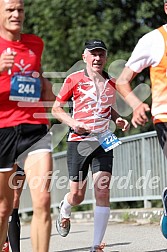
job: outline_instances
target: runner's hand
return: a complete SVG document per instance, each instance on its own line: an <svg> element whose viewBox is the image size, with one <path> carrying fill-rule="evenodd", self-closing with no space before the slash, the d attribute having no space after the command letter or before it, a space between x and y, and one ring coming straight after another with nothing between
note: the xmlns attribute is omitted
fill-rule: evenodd
<svg viewBox="0 0 167 252"><path fill-rule="evenodd" d="M149 112L150 110L149 106L147 106L149 105L145 103L141 103L135 110L134 108L132 120L131 121L134 127L137 128L138 125L140 125L144 126L147 121L148 123L148 118L146 114L146 112Z"/></svg>
<svg viewBox="0 0 167 252"><path fill-rule="evenodd" d="M78 123L78 121L74 127L73 125L74 132L80 135L87 133L86 134L92 133L91 132L91 131L89 127L83 123Z"/></svg>
<svg viewBox="0 0 167 252"><path fill-rule="evenodd" d="M129 122L127 120L120 117L116 119L116 123L117 127L121 128L123 130L121 131L125 131L129 130L130 126Z"/></svg>
<svg viewBox="0 0 167 252"><path fill-rule="evenodd" d="M12 50L9 54L9 52L3 52L0 56L0 72L7 71L13 67L14 63L14 59L16 55L16 52L12 52Z"/></svg>

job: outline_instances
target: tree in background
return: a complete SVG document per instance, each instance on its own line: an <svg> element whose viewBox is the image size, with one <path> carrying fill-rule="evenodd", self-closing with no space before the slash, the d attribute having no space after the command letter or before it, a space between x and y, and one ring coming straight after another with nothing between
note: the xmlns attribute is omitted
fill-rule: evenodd
<svg viewBox="0 0 167 252"><path fill-rule="evenodd" d="M81 55L84 41L87 39L98 38L102 38L109 48L109 60L110 62L116 59L127 59L138 39L145 33L159 26L164 23L163 2L160 5L158 0L149 1L135 0L137 1L129 0L81 0L83 1L75 0L33 0L35 1L25 0L26 12L27 21L24 28L25 32L35 33L43 38L45 42L45 47L44 62L46 71L66 71L77 61L81 59Z"/></svg>
<svg viewBox="0 0 167 252"><path fill-rule="evenodd" d="M81 60L81 56L84 42L88 39L101 38L105 42L108 47L108 63L106 67L110 74L117 76L121 71L125 62L129 57L135 45L140 37L151 30L160 26L165 23L165 16L163 10L163 1L155 0L150 1L136 0L64 0L25 0L26 14L26 20L23 32L34 33L42 37L45 43L45 49L43 59L44 72L67 72L77 61ZM132 128L128 134L138 133L153 130L151 119L144 127ZM145 83L150 84L149 80L148 71L146 70L134 80L135 84ZM52 78L52 82L56 85L62 83L63 79ZM119 130L117 133L120 137L124 135ZM151 98L148 98L148 103L151 104ZM132 116L127 114L129 121Z"/></svg>

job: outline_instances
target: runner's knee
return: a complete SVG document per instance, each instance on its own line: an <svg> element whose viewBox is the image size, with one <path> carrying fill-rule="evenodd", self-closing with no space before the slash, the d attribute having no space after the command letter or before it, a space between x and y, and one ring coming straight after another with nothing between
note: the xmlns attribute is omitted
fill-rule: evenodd
<svg viewBox="0 0 167 252"><path fill-rule="evenodd" d="M108 198L109 198L109 190L106 186L106 188L100 188L102 189L98 188L95 193L96 197L96 199L98 199L102 200Z"/></svg>
<svg viewBox="0 0 167 252"><path fill-rule="evenodd" d="M8 218L11 214L13 209L13 207L12 203L1 202L0 205L0 218L3 219L4 219Z"/></svg>
<svg viewBox="0 0 167 252"><path fill-rule="evenodd" d="M76 205L80 204L84 199L84 195L77 192L75 193L73 193L71 197L72 199L73 204Z"/></svg>
<svg viewBox="0 0 167 252"><path fill-rule="evenodd" d="M37 197L39 198L37 199L33 202L34 208L34 212L44 212L42 211L46 212L48 211L49 208L50 210L50 203L51 199L49 193L43 194L41 192L41 196Z"/></svg>

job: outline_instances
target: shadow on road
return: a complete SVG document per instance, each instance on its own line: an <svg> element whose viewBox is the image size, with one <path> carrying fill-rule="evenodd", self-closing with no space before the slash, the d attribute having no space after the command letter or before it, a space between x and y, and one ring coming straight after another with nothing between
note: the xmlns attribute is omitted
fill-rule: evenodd
<svg viewBox="0 0 167 252"><path fill-rule="evenodd" d="M76 232L70 232L70 234L73 234L78 233L76 234L80 233L83 233L87 231L78 231ZM26 237L21 237L20 240L26 240L30 239L30 236ZM57 233L53 233L52 232L51 237L54 236L59 236L59 234Z"/></svg>
<svg viewBox="0 0 167 252"><path fill-rule="evenodd" d="M160 249L162 250L157 250L145 251L146 252L167 252L167 249Z"/></svg>
<svg viewBox="0 0 167 252"><path fill-rule="evenodd" d="M75 252L75 251L79 252L83 251L87 251L91 248L89 247L85 247L83 248L78 248L67 250L56 251L56 250L53 252ZM128 243L119 243L111 244L107 244L106 247L110 248L111 247L118 246L122 246L130 244L130 242L126 242ZM117 250L112 250L112 252L120 252Z"/></svg>

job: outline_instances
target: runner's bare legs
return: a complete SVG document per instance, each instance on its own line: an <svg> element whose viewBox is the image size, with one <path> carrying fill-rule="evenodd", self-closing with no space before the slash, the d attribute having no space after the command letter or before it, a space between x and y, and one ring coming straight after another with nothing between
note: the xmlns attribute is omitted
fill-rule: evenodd
<svg viewBox="0 0 167 252"><path fill-rule="evenodd" d="M25 168L26 178L29 185L32 198L33 210L33 216L31 226L31 235L33 250L33 252L49 252L49 244L51 231L51 227L50 204L50 195L49 188L51 177L52 158L51 153L38 153L36 154L32 154L27 157L25 164Z"/></svg>
<svg viewBox="0 0 167 252"><path fill-rule="evenodd" d="M11 213L13 209L13 200L14 194L13 190L10 186L10 183L6 183L9 182L10 176L13 174L14 170L12 171L4 172L0 172L0 251L2 251L2 248L4 243L6 239L8 227L8 220Z"/></svg>

